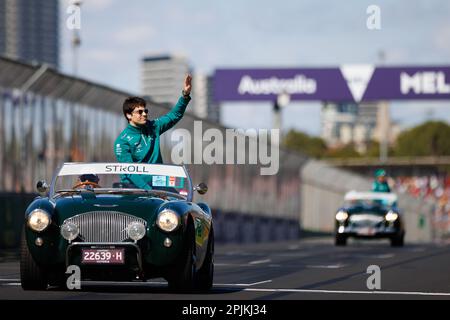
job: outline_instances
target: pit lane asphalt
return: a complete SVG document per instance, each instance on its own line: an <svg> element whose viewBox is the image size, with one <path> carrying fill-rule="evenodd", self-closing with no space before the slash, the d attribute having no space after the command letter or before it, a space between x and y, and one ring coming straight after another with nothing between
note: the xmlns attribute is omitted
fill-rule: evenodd
<svg viewBox="0 0 450 320"><path fill-rule="evenodd" d="M0 254L0 299L15 299L100 300L122 300L126 299L171 300L286 300L319 299L450 299L450 243L418 244L407 244L401 248L392 248L386 240L373 241L351 240L346 247L334 247L332 238L311 239L273 243L216 245L214 287L209 293L185 294L171 293L163 279L155 279L145 283L112 283L82 282L81 290L63 291L51 288L45 291L23 291L20 285L19 263L16 254ZM369 265L378 265L381 270L381 290L371 290L367 289L367 281L371 274L366 273Z"/></svg>

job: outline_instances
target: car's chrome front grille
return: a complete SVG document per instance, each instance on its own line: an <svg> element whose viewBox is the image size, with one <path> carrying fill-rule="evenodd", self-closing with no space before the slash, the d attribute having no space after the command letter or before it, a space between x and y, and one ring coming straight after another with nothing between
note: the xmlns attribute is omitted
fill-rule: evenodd
<svg viewBox="0 0 450 320"><path fill-rule="evenodd" d="M115 211L90 211L65 220L64 222L71 222L78 226L80 233L80 237L87 242L98 242L102 243L109 242L121 242L128 239L127 227L130 223L135 221L143 223L146 227L147 224L145 220L131 215Z"/></svg>
<svg viewBox="0 0 450 320"><path fill-rule="evenodd" d="M384 218L385 217L376 215L370 214L353 214L352 216L351 214L349 219L352 227L371 227L376 228L381 226L384 220Z"/></svg>

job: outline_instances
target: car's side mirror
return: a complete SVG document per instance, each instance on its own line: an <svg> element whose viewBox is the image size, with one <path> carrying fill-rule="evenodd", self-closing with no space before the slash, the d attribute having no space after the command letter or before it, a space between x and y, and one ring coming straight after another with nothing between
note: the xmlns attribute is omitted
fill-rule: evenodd
<svg viewBox="0 0 450 320"><path fill-rule="evenodd" d="M46 181L45 180L41 180L37 182L36 188L38 192L41 196L45 196L47 193L49 189L49 187Z"/></svg>
<svg viewBox="0 0 450 320"><path fill-rule="evenodd" d="M201 183L195 187L194 186L194 191L196 191L200 194L202 195L206 194L206 193L208 190L208 188L206 184L202 182L203 183Z"/></svg>

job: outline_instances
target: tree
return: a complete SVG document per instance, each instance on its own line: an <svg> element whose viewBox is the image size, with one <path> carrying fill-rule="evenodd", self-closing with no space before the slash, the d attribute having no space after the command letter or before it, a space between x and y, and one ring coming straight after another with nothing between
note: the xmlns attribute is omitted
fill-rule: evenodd
<svg viewBox="0 0 450 320"><path fill-rule="evenodd" d="M360 154L357 152L352 144L349 144L342 147L334 149L329 149L326 154L326 157L333 158L355 158L360 157Z"/></svg>
<svg viewBox="0 0 450 320"><path fill-rule="evenodd" d="M379 158L380 156L380 144L378 141L372 140L368 142L368 146L366 151L363 155L364 157L375 158ZM394 153L394 150L392 146L389 146L388 150L388 154L391 155L395 154Z"/></svg>
<svg viewBox="0 0 450 320"><path fill-rule="evenodd" d="M312 137L305 133L291 129L288 133L283 140L283 145L289 149L293 151L304 153L312 157L319 158L324 156L327 149L325 142L319 137Z"/></svg>
<svg viewBox="0 0 450 320"><path fill-rule="evenodd" d="M394 154L397 156L437 156L450 155L450 126L444 122L440 121L428 121L428 122L410 129L401 133L398 138L394 150Z"/></svg>

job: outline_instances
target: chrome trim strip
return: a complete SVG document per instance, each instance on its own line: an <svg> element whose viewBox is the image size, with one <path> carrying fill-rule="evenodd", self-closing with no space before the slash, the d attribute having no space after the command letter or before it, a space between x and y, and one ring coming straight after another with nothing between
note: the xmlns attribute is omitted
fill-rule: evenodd
<svg viewBox="0 0 450 320"><path fill-rule="evenodd" d="M99 207L110 208L117 207L120 206L116 204L110 205L94 204L95 207Z"/></svg>

